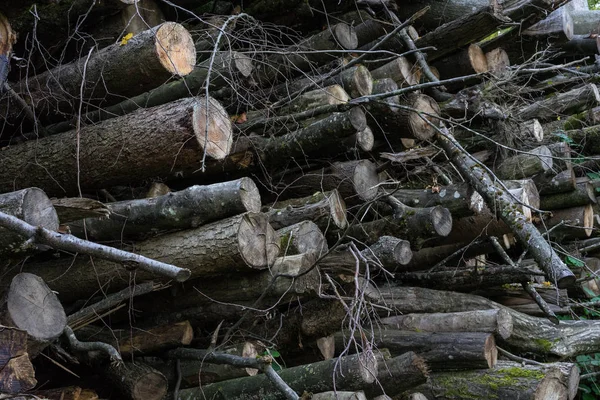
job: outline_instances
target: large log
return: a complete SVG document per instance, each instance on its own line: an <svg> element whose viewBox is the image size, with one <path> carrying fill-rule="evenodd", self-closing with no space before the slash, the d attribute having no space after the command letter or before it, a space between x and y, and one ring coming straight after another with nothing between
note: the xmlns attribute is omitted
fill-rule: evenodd
<svg viewBox="0 0 600 400"><path fill-rule="evenodd" d="M52 292L41 278L29 273L20 273L14 276L8 289L4 296L1 307L0 317L2 324L26 331L28 335L28 341L27 350L30 357L34 357L62 334L67 322L64 310L55 293Z"/></svg>
<svg viewBox="0 0 600 400"><path fill-rule="evenodd" d="M277 373L296 393L329 391L334 389L343 391L360 390L367 384L373 383L377 378L379 359L372 353L363 353L334 359L301 366L284 369ZM190 400L208 398L259 400L278 400L287 398L268 379L263 373L254 377L239 378L216 384L207 385L202 387L183 390L179 393L181 400Z"/></svg>
<svg viewBox="0 0 600 400"><path fill-rule="evenodd" d="M540 100L520 110L517 114L518 117L524 120L536 118L542 121L549 121L555 119L559 116L563 115L567 115L583 111L596 106L600 103L600 95L598 89L595 84L587 84L585 85L557 95L544 100Z"/></svg>
<svg viewBox="0 0 600 400"><path fill-rule="evenodd" d="M368 385L363 388L364 392L371 398L384 393L390 396L395 396L418 385L426 382L429 375L428 365L424 359L411 350L383 362L378 365L377 381Z"/></svg>
<svg viewBox="0 0 600 400"><path fill-rule="evenodd" d="M387 348L394 357L412 350L422 357L428 368L433 371L487 368L493 368L497 361L497 351L494 337L491 333L473 332L438 332L434 333L422 332L415 332L386 329L380 331L376 331L371 339L377 348ZM346 348L345 342L349 339L342 333L335 333L335 338L338 351ZM356 340L361 336L356 334Z"/></svg>
<svg viewBox="0 0 600 400"><path fill-rule="evenodd" d="M192 277L213 276L228 270L264 269L273 264L279 252L279 239L277 234L268 223L265 214L250 212L211 223L195 229L187 230L157 237L135 244L135 251L150 258L192 268ZM90 260L84 257L73 258L68 256L60 259L42 263L25 265L24 270L37 271L50 285L53 290L58 291L62 301L71 301L91 295L100 289L105 293L122 289L130 284L131 275L118 263L98 259ZM157 278L151 274L141 271L135 271L136 281L151 280Z"/></svg>
<svg viewBox="0 0 600 400"><path fill-rule="evenodd" d="M523 153L504 159L496 169L495 172L498 177L502 179L521 179L530 177L547 171L552 169L553 163L552 153L550 151L546 146L540 146L525 153Z"/></svg>
<svg viewBox="0 0 600 400"><path fill-rule="evenodd" d="M27 142L4 149L0 155L0 161L5 167L0 175L0 191L9 191L19 187L38 186L50 195L78 194L80 190L104 188L110 186L137 182L144 178L187 176L201 168L204 151L210 157L220 159L228 155L232 142L231 123L226 113L216 100L201 98L188 98L161 106L145 109L92 126L83 127L80 132L73 130L34 141ZM208 117L208 132L206 132L206 117Z"/></svg>
<svg viewBox="0 0 600 400"><path fill-rule="evenodd" d="M15 91L28 101L35 113L38 120L47 123L57 118L62 119L61 114L73 115L80 105L80 101L86 105L111 105L121 101L125 97L132 97L158 86L175 74L184 76L191 72L196 61L196 55L192 37L183 26L173 22L167 22L135 36L124 45L115 44L74 62L53 69L33 77L25 78L14 85ZM5 98L2 107L2 116L11 123L3 126L12 126L18 129L23 121L23 114L17 104L10 106ZM132 76L136 77L135 82L130 81Z"/></svg>
<svg viewBox="0 0 600 400"><path fill-rule="evenodd" d="M454 0L450 1L438 0L415 0L402 5L398 11L398 16L402 19L406 19L428 5L430 8L427 13L416 22L417 27L429 30L433 30L446 23L463 17L480 9L488 7L499 9L499 2L495 0L476 0L458 1Z"/></svg>
<svg viewBox="0 0 600 400"><path fill-rule="evenodd" d="M590 182L581 182L576 185L575 190L569 192L559 193L543 196L540 199L540 207L544 210L556 210L558 209L574 207L597 203L595 190Z"/></svg>
<svg viewBox="0 0 600 400"><path fill-rule="evenodd" d="M585 239L593 234L594 226L594 213L592 204L588 204L584 206L574 207L557 210L553 210L551 216L540 223L540 230L544 228L549 230L549 237L553 240L558 240L563 241L577 239Z"/></svg>
<svg viewBox="0 0 600 400"><path fill-rule="evenodd" d="M495 369L485 370L461 371L433 373L427 383L414 389L424 394L427 398L458 399L472 398L508 400L517 399L529 399L533 400L550 399L572 399L571 394L573 388L578 386L579 378L579 371L575 364L561 365L566 363L541 365L530 365L509 361L500 361Z"/></svg>
<svg viewBox="0 0 600 400"><path fill-rule="evenodd" d="M110 383L122 398L130 400L158 400L163 399L167 392L167 381L164 375L150 366L149 366L138 361L134 363L128 362L123 364L111 365L107 368L103 369L104 378Z"/></svg>
<svg viewBox="0 0 600 400"><path fill-rule="evenodd" d="M54 231L58 230L59 226L59 222L57 214L50 200L44 192L37 188L29 188L13 192L5 193L0 195L0 212L16 217L34 226L39 226ZM7 229L0 227L0 255L5 256L17 257L26 256L29 252L31 246L27 242L29 238L25 238ZM36 250L35 244L33 250Z"/></svg>
<svg viewBox="0 0 600 400"><path fill-rule="evenodd" d="M414 313L383 318L380 322L384 325L400 330L420 332L487 332L497 334L503 339L507 339L512 335L513 325L512 316L505 310L483 310L447 313L426 313L422 314Z"/></svg>
<svg viewBox="0 0 600 400"><path fill-rule="evenodd" d="M279 256L282 257L301 254L313 255L315 259L326 253L328 249L327 242L322 232L316 224L311 221L303 221L280 229L277 232L280 238L280 251Z"/></svg>
<svg viewBox="0 0 600 400"><path fill-rule="evenodd" d="M105 204L110 212L109 218L89 218L69 225L73 235L95 241L141 239L147 238L168 231L195 228L217 220L222 219L249 211L256 212L260 211L261 200L256 184L249 178L245 177L234 181L225 182L204 186L192 186L184 190L149 199L141 199Z"/></svg>

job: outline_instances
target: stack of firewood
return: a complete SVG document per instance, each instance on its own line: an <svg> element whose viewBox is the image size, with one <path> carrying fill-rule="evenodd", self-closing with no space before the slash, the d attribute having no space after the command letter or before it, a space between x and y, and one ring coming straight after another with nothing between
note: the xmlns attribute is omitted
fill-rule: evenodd
<svg viewBox="0 0 600 400"><path fill-rule="evenodd" d="M594 307L600 292L600 244L597 190L600 178L600 94L597 88L600 14L578 1L541 0L399 1L252 1L248 4L195 0L111 0L91 5L82 0L0 5L0 82L0 253L3 257L0 349L6 352L0 371L0 392L56 399L128 398L312 399L574 399L581 375L574 357L600 351L600 323L592 320L566 320Z"/></svg>

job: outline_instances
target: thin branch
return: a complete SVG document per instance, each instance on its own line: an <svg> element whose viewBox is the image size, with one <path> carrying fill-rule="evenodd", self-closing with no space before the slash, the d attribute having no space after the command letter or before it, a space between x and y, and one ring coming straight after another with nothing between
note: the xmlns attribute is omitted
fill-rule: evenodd
<svg viewBox="0 0 600 400"><path fill-rule="evenodd" d="M67 325L65 328L63 333L67 339L70 345L72 350L83 352L96 351L100 351L107 354L110 358L111 362L115 362L119 364L124 363L118 351L114 347L109 344L101 342L82 342L78 340L74 333L72 329Z"/></svg>
<svg viewBox="0 0 600 400"><path fill-rule="evenodd" d="M22 236L28 239L31 244L36 243L46 245L58 250L81 253L105 259L111 261L123 264L130 269L140 269L163 276L174 279L180 282L187 280L191 274L191 270L181 268L126 251L80 239L69 234L63 234L51 231L45 228L33 226L13 216L0 212L0 226L17 233Z"/></svg>

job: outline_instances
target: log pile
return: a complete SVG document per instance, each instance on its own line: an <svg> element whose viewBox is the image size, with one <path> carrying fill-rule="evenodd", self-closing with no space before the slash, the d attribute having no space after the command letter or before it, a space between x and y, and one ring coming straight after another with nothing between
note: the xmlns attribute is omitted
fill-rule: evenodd
<svg viewBox="0 0 600 400"><path fill-rule="evenodd" d="M82 0L0 5L0 252L3 257L0 290L0 394L55 399L356 399L575 399L581 380L593 379L593 365L582 378L576 357L600 352L600 322L595 320L600 292L600 211L597 197L600 186L599 14L579 0L491 1L297 1L109 0L91 5Z"/></svg>

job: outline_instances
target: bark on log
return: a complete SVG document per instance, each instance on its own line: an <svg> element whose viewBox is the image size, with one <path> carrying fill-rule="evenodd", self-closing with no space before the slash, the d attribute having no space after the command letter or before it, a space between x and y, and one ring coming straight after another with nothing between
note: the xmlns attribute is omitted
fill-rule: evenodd
<svg viewBox="0 0 600 400"><path fill-rule="evenodd" d="M420 74L410 61L404 57L401 56L378 68L371 71L371 76L376 80L387 78L394 80L400 88L414 85L419 83Z"/></svg>
<svg viewBox="0 0 600 400"><path fill-rule="evenodd" d="M196 228L211 222L249 211L254 212L259 212L261 203L260 195L254 181L247 177L239 179L205 186L192 186L184 190L149 199L132 200L105 204L111 215L107 218L89 218L77 223L71 223L69 226L73 235L95 241L122 240L138 240L158 235L167 231Z"/></svg>
<svg viewBox="0 0 600 400"><path fill-rule="evenodd" d="M96 200L82 197L54 199L51 202L55 209L61 225L65 225L70 222L82 220L86 218L98 218L102 217L107 218L110 214L109 209L102 203Z"/></svg>
<svg viewBox="0 0 600 400"><path fill-rule="evenodd" d="M318 171L304 173L302 176L291 180L291 184L286 185L286 190L280 194L280 197L286 198L311 195L317 190L325 191L337 189L341 197L347 204L352 205L363 204L363 202L372 200L377 196L379 180L377 173L375 164L368 160L355 160L357 161L337 162L325 169ZM293 179L289 176L286 180Z"/></svg>
<svg viewBox="0 0 600 400"><path fill-rule="evenodd" d="M333 391L318 393L312 395L311 400L367 400L367 398L363 392L355 392Z"/></svg>
<svg viewBox="0 0 600 400"><path fill-rule="evenodd" d="M54 340L62 334L67 322L66 316L63 308L57 297L40 277L27 273L20 273L13 277L9 288L3 299L1 317L2 324L26 331L28 335L28 342L27 349L29 356L33 358Z"/></svg>
<svg viewBox="0 0 600 400"><path fill-rule="evenodd" d="M579 373L574 371L569 374L568 379L559 368L550 364L542 366L532 365L524 365L520 363L508 361L501 361L494 369L453 372L432 373L427 384L415 388L429 398L455 399L474 398L493 398L502 400L517 399L568 399L572 383L578 384L579 378ZM569 387L565 386L567 382L571 384Z"/></svg>
<svg viewBox="0 0 600 400"><path fill-rule="evenodd" d="M597 87L593 84L588 84L551 97L547 99L538 101L520 110L515 116L524 120L536 118L542 121L549 121L554 119L558 116L567 115L583 111L596 106L600 103L600 95Z"/></svg>
<svg viewBox="0 0 600 400"><path fill-rule="evenodd" d="M505 193L497 188L492 179L486 172L460 149L455 140L450 134L443 136L439 133L438 142L456 167L476 190L482 195L488 204L501 210L500 217L512 230L515 235L524 246L528 246L531 253L542 269L547 275L550 281L554 282L560 288L564 288L573 284L575 279L573 274L554 251L550 245L533 225L525 219L524 215L515 207L515 202Z"/></svg>
<svg viewBox="0 0 600 400"><path fill-rule="evenodd" d="M561 241L577 239L584 239L592 235L594 226L594 212L591 203L584 206L574 207L557 210L553 210L551 217L539 224L540 230L548 229L549 233L550 240L557 240Z"/></svg>
<svg viewBox="0 0 600 400"><path fill-rule="evenodd" d="M80 91L84 88L82 101L86 104L107 106L120 102L125 97L132 97L158 86L175 74L185 76L191 72L196 61L195 50L192 37L183 26L173 22L167 22L134 36L125 46L115 44L87 57L51 70L33 77L23 79L14 86L15 91L28 100L38 119L45 123L56 122L57 115L61 119L60 114L72 115L79 105ZM15 127L21 126L23 115L18 112L19 107L4 99L1 109L10 111L1 113L3 117ZM135 85L130 80L131 76L136 76Z"/></svg>
<svg viewBox="0 0 600 400"><path fill-rule="evenodd" d="M596 37L588 37L588 35L574 35L572 39L562 45L561 48L569 54L580 55L600 54L600 38ZM576 24L576 21L573 22Z"/></svg>
<svg viewBox="0 0 600 400"><path fill-rule="evenodd" d="M468 75L488 72L489 69L486 56L485 54L479 46L475 44L471 44L464 50L454 53L447 57L439 60L433 64L440 73L442 79L446 79Z"/></svg>
<svg viewBox="0 0 600 400"><path fill-rule="evenodd" d="M579 354L586 354L594 352L600 347L600 330L596 330L600 325L597 321L561 321L559 325L555 325L547 319L534 317L521 313L482 297L468 294L403 286L399 287L379 287L379 293L371 292L372 301L381 302L389 307L393 307L396 311L405 313L450 312L489 309L503 309L509 312L513 319L513 334L504 342L512 348L520 352L527 352L559 358L572 357Z"/></svg>
<svg viewBox="0 0 600 400"><path fill-rule="evenodd" d="M267 222L265 214L249 212L241 215L214 222L195 229L165 235L137 243L134 250L151 258L192 268L192 277L204 277L222 273L226 270L264 269L273 264L279 252L279 237ZM63 259L25 266L24 270L39 273L50 285L53 290L58 291L62 301L71 301L89 296L100 289L105 293L122 289L130 284L131 275L121 265L109 261L94 259L93 263L85 257L75 258L67 257ZM156 276L142 271L135 271L136 281L151 280Z"/></svg>
<svg viewBox="0 0 600 400"><path fill-rule="evenodd" d="M574 32L574 21L570 11L563 7L561 7L546 18L527 29L523 31L523 35L526 36L543 39L549 37L555 37L562 41L567 41L573 38Z"/></svg>
<svg viewBox="0 0 600 400"><path fill-rule="evenodd" d="M584 206L590 204L596 204L597 202L594 187L588 182L584 182L580 183L577 183L575 190L569 192L559 193L540 197L540 207L544 210L554 210L573 207Z"/></svg>
<svg viewBox="0 0 600 400"><path fill-rule="evenodd" d="M339 84L333 84L333 85L320 88L304 93L294 98L284 107L277 112L283 115L296 113L302 111L309 110L320 106L329 105L345 104L350 100L350 96Z"/></svg>
<svg viewBox="0 0 600 400"><path fill-rule="evenodd" d="M2 393L13 394L22 393L31 389L37 385L35 377L35 372L31 363L27 349L27 341L28 335L26 331L5 326L2 326L0 330L0 347L2 350L2 356L0 359L0 390Z"/></svg>
<svg viewBox="0 0 600 400"><path fill-rule="evenodd" d="M435 332L484 332L493 333L505 340L512 336L513 326L512 316L506 310L500 309L498 310L482 310L448 313L428 313L424 314L414 313L384 318L381 321L382 324L394 329L408 331L437 333Z"/></svg>
<svg viewBox="0 0 600 400"><path fill-rule="evenodd" d="M576 190L577 184L573 167L555 174L541 174L537 175L532 178L534 181L538 190L541 195L551 195L561 193L567 193Z"/></svg>
<svg viewBox="0 0 600 400"><path fill-rule="evenodd" d="M499 10L501 10L500 5L497 0L469 0L465 1L417 0L406 3L399 7L398 16L402 19L407 19L416 12L422 9L426 6L430 6L429 11L416 22L417 26L426 30L433 30L444 24L463 17L466 15L473 13L480 9L488 7Z"/></svg>
<svg viewBox="0 0 600 400"><path fill-rule="evenodd" d="M418 385L426 382L429 374L428 365L424 359L411 350L398 356L383 362L378 365L378 378L376 382L366 385L363 389L366 395L372 398L383 393L390 396L395 396Z"/></svg>
<svg viewBox="0 0 600 400"><path fill-rule="evenodd" d="M59 220L56 212L48 196L41 190L37 188L29 188L13 192L0 194L0 212L16 217L34 226L39 226L54 231L58 230L59 226ZM15 257L20 258L26 256L30 250L35 250L40 247L35 245L33 247L26 242L30 238L25 238L7 229L0 227L0 255L6 257Z"/></svg>
<svg viewBox="0 0 600 400"><path fill-rule="evenodd" d="M346 232L347 236L368 244L373 244L382 236L386 235L401 238L410 239L411 248L418 249L428 241L436 241L440 237L445 237L451 232L453 224L450 212L446 209L440 206L426 208L411 208L402 218L387 217L353 226ZM335 240L336 235L331 233L327 235L329 240Z"/></svg>
<svg viewBox="0 0 600 400"><path fill-rule="evenodd" d="M167 392L168 383L164 375L153 368L138 361L135 363L128 362L123 365L112 365L104 370L104 377L113 385L115 389L124 399L139 400L159 400L164 398Z"/></svg>
<svg viewBox="0 0 600 400"><path fill-rule="evenodd" d="M329 391L334 389L344 391L361 390L364 385L374 382L377 377L378 360L372 353L354 355L291 368L287 368L277 373L295 392L316 392ZM272 400L285 399L284 395L262 374L254 377L241 378L204 386L200 388L187 389L180 391L180 400L187 400L207 398L239 399L244 398L248 400Z"/></svg>
<svg viewBox="0 0 600 400"><path fill-rule="evenodd" d="M501 179L521 179L530 177L551 170L553 165L553 159L550 150L545 146L540 146L525 153L518 154L503 160L495 171L496 175Z"/></svg>
<svg viewBox="0 0 600 400"><path fill-rule="evenodd" d="M428 368L433 371L486 368L493 368L497 361L497 351L494 337L491 333L473 332L440 332L434 333L393 330L386 329L375 332L373 337L369 339L379 348L387 348L394 357L412 350L423 358ZM349 339L342 333L336 333L334 336L336 340L336 349L345 349L344 343Z"/></svg>
<svg viewBox="0 0 600 400"><path fill-rule="evenodd" d="M482 212L485 205L482 197L471 187L467 184L452 185L429 189L402 189L394 190L391 195L407 206L420 208L425 207L431 207L439 205L448 209L453 217L459 217L468 216Z"/></svg>
<svg viewBox="0 0 600 400"><path fill-rule="evenodd" d="M268 217L270 225L277 230L297 223L306 220L313 221L322 231L326 231L330 226L342 229L346 228L348 224L346 213L346 206L344 201L337 190L336 188L328 192L317 192L310 196L301 198L277 202L270 206L262 208Z"/></svg>
<svg viewBox="0 0 600 400"><path fill-rule="evenodd" d="M161 105L199 93L206 83L207 78L210 78L209 87L214 91L225 85L231 80L249 78L254 68L250 58L240 53L230 51L217 53L211 67L210 59L195 66L191 72L182 79L166 83L113 105L94 111L89 112L84 115L82 121L91 124L131 113L141 108L148 108ZM76 128L77 119L52 124L44 129L50 134L55 134ZM208 75L209 67L211 71L210 77Z"/></svg>
<svg viewBox="0 0 600 400"><path fill-rule="evenodd" d="M263 85L267 85L302 71L307 71L313 63L318 64L324 64L335 59L337 57L327 50L349 50L356 49L358 42L354 28L349 25L343 23L339 23L306 39L298 44L285 49L284 54L267 57L264 64L258 67L256 77L259 83Z"/></svg>
<svg viewBox="0 0 600 400"><path fill-rule="evenodd" d="M571 10L570 12L573 22L573 31L575 35L582 35L589 36L600 33L600 10Z"/></svg>
<svg viewBox="0 0 600 400"><path fill-rule="evenodd" d="M586 127L579 129L575 129L564 132L564 134L568 136L577 145L580 152L586 155L596 155L600 153L600 125L595 125L593 126Z"/></svg>
<svg viewBox="0 0 600 400"><path fill-rule="evenodd" d="M209 109L206 108L206 98L187 98L158 107L140 110L125 116L109 120L94 126L87 126L81 129L80 135L74 130L34 141L27 142L4 149L0 155L0 160L5 167L0 176L0 191L14 190L15 186L25 187L36 186L53 195L59 195L79 193L79 187L84 190L137 182L141 179L182 175L187 176L200 168L204 150L208 156L218 159L224 158L229 152L232 142L231 122L220 104L212 99L208 100ZM208 113L208 134L204 129ZM80 148L78 164L75 156ZM73 179L78 174L79 180ZM76 137L80 137L79 145Z"/></svg>

